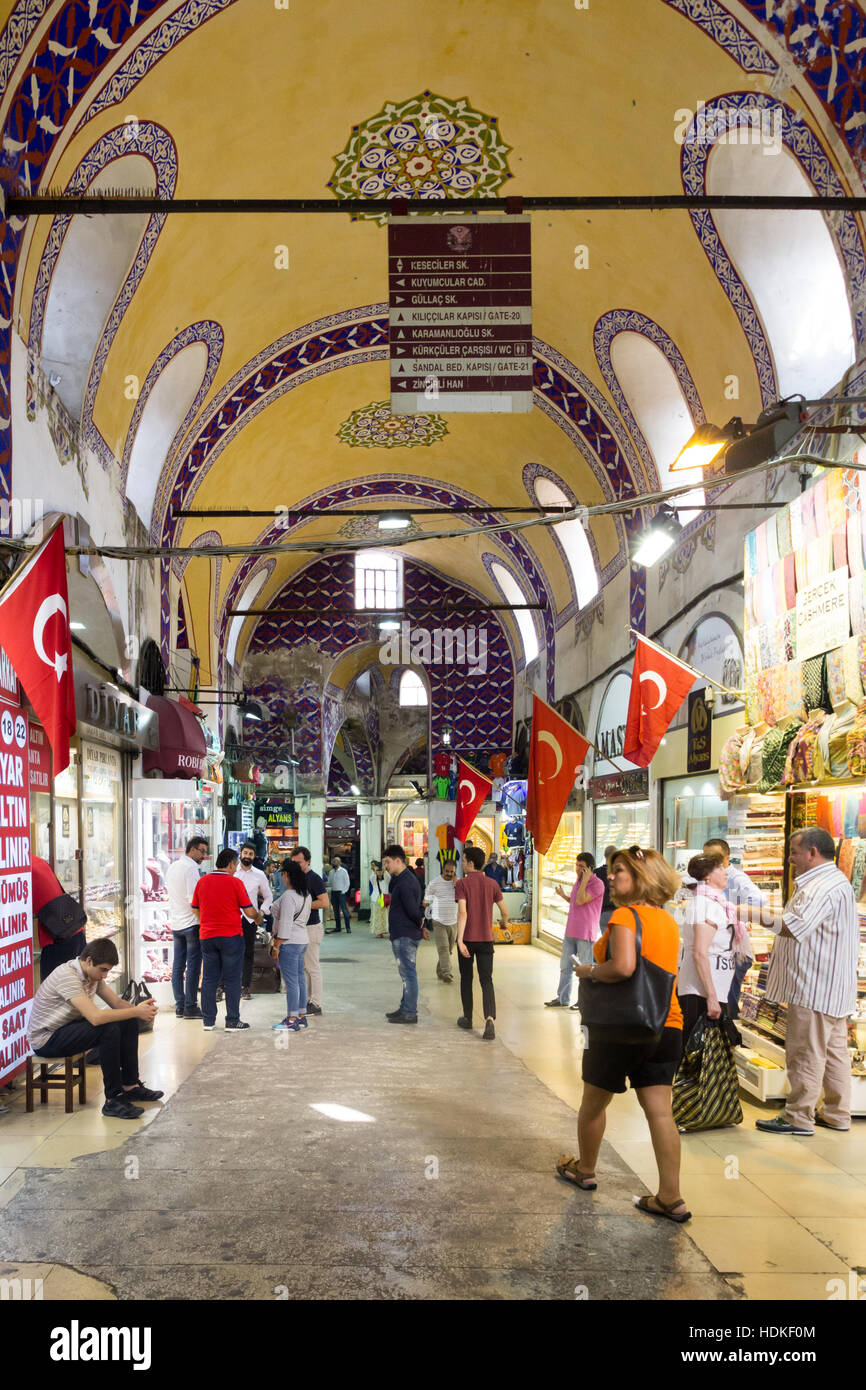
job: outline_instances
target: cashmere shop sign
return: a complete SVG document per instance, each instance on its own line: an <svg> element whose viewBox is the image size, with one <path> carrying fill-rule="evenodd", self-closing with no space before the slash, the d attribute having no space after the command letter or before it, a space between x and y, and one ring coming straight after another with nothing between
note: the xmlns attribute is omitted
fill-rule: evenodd
<svg viewBox="0 0 866 1390"><path fill-rule="evenodd" d="M844 644L850 635L849 590L849 572L847 565L799 591L796 598L797 640L797 659L801 661L823 654Z"/></svg>

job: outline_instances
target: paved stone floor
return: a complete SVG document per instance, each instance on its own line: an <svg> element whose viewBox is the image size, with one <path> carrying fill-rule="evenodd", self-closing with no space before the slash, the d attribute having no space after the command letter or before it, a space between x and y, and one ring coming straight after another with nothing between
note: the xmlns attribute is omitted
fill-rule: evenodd
<svg viewBox="0 0 866 1390"><path fill-rule="evenodd" d="M304 1033L276 1038L269 1026L280 1014L281 999L263 993L243 1007L250 1033L203 1035L198 1025L160 1018L142 1070L152 1086L172 1069L171 1046L194 1053L188 1075L146 1124L108 1126L90 1103L72 1128L24 1155L0 1214L0 1272L51 1270L52 1296L167 1299L233 1298L401 1299L734 1299L738 1295L681 1227L651 1220L633 1210L631 1199L644 1185L609 1143L603 1149L598 1193L583 1194L552 1175L556 1155L574 1150L575 1111L509 1048L508 1001L500 1005L500 1037L491 1044L457 1029L458 987L433 984L433 949L421 949L425 994L418 1027L391 1026L383 1015L399 1001L399 984L388 943L372 940L362 926L351 935L325 938L326 1013ZM504 948L496 954L503 975L554 963L530 948ZM0 1116L0 1146L26 1142L28 1118L16 1109L9 1128ZM572 1030L575 1015L551 1020L551 1028Z"/></svg>

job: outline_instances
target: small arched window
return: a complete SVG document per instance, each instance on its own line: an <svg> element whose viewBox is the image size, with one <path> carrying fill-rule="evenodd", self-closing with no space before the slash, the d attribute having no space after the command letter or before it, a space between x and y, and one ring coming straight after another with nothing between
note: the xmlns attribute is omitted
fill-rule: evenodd
<svg viewBox="0 0 866 1390"><path fill-rule="evenodd" d="M423 682L416 672L406 669L401 676L399 688L399 706L404 707L409 706L413 707L426 706L428 702L427 692Z"/></svg>
<svg viewBox="0 0 866 1390"><path fill-rule="evenodd" d="M536 628L530 613L524 606L528 600L517 581L509 570L501 563L495 561L490 564L490 573L507 603L514 605L516 609L511 615L518 628L523 648L525 665L529 665L538 655L540 650Z"/></svg>
<svg viewBox="0 0 866 1390"><path fill-rule="evenodd" d="M578 604L582 608L598 595L599 581L589 541L581 521L574 519L554 524L552 529L564 551L571 573ZM540 506L570 507L572 503L562 488L550 479L539 475L535 480L534 487L537 500Z"/></svg>

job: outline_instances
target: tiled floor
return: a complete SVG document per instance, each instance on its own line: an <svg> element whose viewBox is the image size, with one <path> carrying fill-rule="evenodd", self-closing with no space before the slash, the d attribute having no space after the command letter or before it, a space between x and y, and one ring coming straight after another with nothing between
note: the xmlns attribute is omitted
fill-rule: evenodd
<svg viewBox="0 0 866 1390"><path fill-rule="evenodd" d="M694 1214L687 1235L735 1291L751 1298L782 1300L828 1299L828 1280L848 1280L850 1269L866 1264L866 1120L858 1119L849 1134L818 1133L814 1139L771 1136L755 1130L754 1119L770 1112L743 1096L744 1122L739 1128L683 1137L682 1191ZM499 1041L551 1092L576 1111L580 1097L580 1040L577 1014L543 1008L552 993L558 970L557 958L534 948L504 947L497 950L495 971ZM88 1069L88 1105L66 1117L57 1092L30 1117L24 1113L23 1094L0 1119L0 1208L7 1207L22 1187L28 1170L66 1168L80 1156L118 1148L158 1118L160 1107L149 1107L142 1121L131 1123L102 1118L99 1068ZM142 1036L142 1073L148 1084L173 1095L213 1048L228 1045L219 1032L205 1035L199 1025L176 1020L168 1007L152 1034ZM646 1126L633 1094L616 1097L610 1109L606 1139L635 1176L635 1192L655 1186L655 1167ZM62 1265L0 1266L0 1275L43 1277L44 1297L112 1297L107 1287ZM442 985L435 978L435 951L425 944L418 955L424 1003L440 1024L455 1023L460 1010L458 984ZM356 929L352 952L381 953L374 969L393 969L387 942L375 943ZM262 994L243 1009L255 1028L270 1026L276 1001ZM339 1025L351 1031L352 1015L364 1002L348 998ZM404 1103L423 1111L427 1101L422 1087L416 1096L404 1093ZM454 1135L460 1134L459 1094L454 1092ZM347 950L333 939L326 941L324 956ZM498 1097L504 1115L508 1100ZM447 1114L439 1120L447 1132ZM619 1174L610 1186L623 1184Z"/></svg>

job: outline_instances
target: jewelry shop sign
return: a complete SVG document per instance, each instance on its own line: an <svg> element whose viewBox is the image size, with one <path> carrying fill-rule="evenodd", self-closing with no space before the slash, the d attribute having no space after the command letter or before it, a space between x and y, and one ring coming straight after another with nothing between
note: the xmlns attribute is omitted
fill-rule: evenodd
<svg viewBox="0 0 866 1390"><path fill-rule="evenodd" d="M844 644L850 635L849 586L849 572L846 566L797 592L796 604L797 634L797 659L803 661L832 650Z"/></svg>

